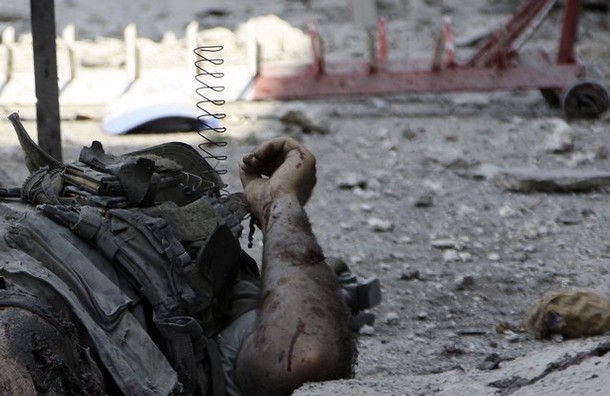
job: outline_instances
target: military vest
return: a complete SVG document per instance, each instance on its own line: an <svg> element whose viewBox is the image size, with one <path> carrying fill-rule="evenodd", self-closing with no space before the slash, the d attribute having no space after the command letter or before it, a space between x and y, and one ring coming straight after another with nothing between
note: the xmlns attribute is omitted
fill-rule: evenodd
<svg viewBox="0 0 610 396"><path fill-rule="evenodd" d="M219 176L198 152L189 145L173 142L117 156L105 153L99 141L83 148L77 161L65 165L52 160L31 141L15 113L10 117L26 155L26 164L31 173L20 190L21 200L37 206L16 202L0 205L0 212L7 221L0 250L10 258L0 263L0 274L5 280L5 287L0 292L0 306L20 299L30 301L39 295L49 297L38 301L62 301L86 330L100 360L125 395L207 394L224 395L223 377L218 349L212 338L220 331L231 312L231 288L239 278L258 278L258 267L241 249L238 240L242 230L241 221L248 213L241 194L222 194L223 183Z"/></svg>

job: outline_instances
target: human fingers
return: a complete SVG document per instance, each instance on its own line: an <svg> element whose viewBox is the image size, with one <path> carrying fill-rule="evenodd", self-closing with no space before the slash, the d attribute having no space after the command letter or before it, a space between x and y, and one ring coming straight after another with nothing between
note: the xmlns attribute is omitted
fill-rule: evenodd
<svg viewBox="0 0 610 396"><path fill-rule="evenodd" d="M283 136L269 140L258 147L252 154L251 158L248 159L248 164L252 169L256 169L264 175L269 176L278 168L286 162L295 162L295 165L302 161L306 161L306 165L310 165L313 155L300 143L292 138Z"/></svg>
<svg viewBox="0 0 610 396"><path fill-rule="evenodd" d="M256 168L251 166L244 160L242 160L239 167L239 172L240 180L244 189L246 189L247 185L251 183L254 180L261 178L261 176L258 172Z"/></svg>

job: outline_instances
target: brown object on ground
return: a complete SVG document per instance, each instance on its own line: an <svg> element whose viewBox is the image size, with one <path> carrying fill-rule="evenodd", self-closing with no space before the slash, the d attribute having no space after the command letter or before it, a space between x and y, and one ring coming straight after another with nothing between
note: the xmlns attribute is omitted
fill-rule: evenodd
<svg viewBox="0 0 610 396"><path fill-rule="evenodd" d="M574 291L570 292L558 292L546 294L531 307L526 315L525 324L526 330L538 338L548 338L553 335L559 335L569 338L587 337L602 334L610 330L610 301L607 297L591 291Z"/></svg>

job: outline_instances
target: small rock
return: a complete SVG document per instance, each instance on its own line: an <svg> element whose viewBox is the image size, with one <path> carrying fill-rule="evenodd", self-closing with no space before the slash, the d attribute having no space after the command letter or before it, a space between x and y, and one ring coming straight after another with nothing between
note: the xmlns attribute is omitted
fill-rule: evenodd
<svg viewBox="0 0 610 396"><path fill-rule="evenodd" d="M500 207L498 211L498 213L501 217L505 218L514 217L518 215L518 212L514 210L514 209L507 205L503 205L505 206Z"/></svg>
<svg viewBox="0 0 610 396"><path fill-rule="evenodd" d="M303 112L299 110L290 110L283 115L280 119L283 123L288 125L300 127L303 133L307 134L312 133L316 133L324 135L330 133L328 128L315 123L307 116Z"/></svg>
<svg viewBox="0 0 610 396"><path fill-rule="evenodd" d="M375 328L369 325L365 324L359 330L359 334L365 336L371 336L375 334Z"/></svg>
<svg viewBox="0 0 610 396"><path fill-rule="evenodd" d="M471 287L475 285L475 281L473 276L467 275L459 275L454 281L454 288L457 290L463 290Z"/></svg>
<svg viewBox="0 0 610 396"><path fill-rule="evenodd" d="M546 152L557 153L564 153L572 150L574 143L574 133L571 127L563 120L558 118L555 118L550 121L551 134L546 139L544 147Z"/></svg>
<svg viewBox="0 0 610 396"><path fill-rule="evenodd" d="M426 160L430 162L437 163L444 167L448 169L466 169L471 167L475 164L473 160L466 157L463 152L457 149L453 149L448 147L444 147L444 148L427 153Z"/></svg>
<svg viewBox="0 0 610 396"><path fill-rule="evenodd" d="M353 229L353 226L350 224L345 222L341 222L340 221L339 226L342 230L349 230Z"/></svg>
<svg viewBox="0 0 610 396"><path fill-rule="evenodd" d="M507 331L503 334L505 335L505 339L510 343L515 343L521 341L522 337L521 335L512 331Z"/></svg>
<svg viewBox="0 0 610 396"><path fill-rule="evenodd" d="M403 244L411 244L413 241L411 237L407 236L402 236L398 239L398 243Z"/></svg>
<svg viewBox="0 0 610 396"><path fill-rule="evenodd" d="M428 317L428 313L423 311L418 313L417 313L415 317L419 320L426 320Z"/></svg>
<svg viewBox="0 0 610 396"><path fill-rule="evenodd" d="M581 224L583 219L581 214L578 210L574 208L570 208L562 211L557 217L556 220L558 223L566 225L574 225Z"/></svg>
<svg viewBox="0 0 610 396"><path fill-rule="evenodd" d="M399 317L396 313L392 312L389 312L385 317L385 323L389 325L397 325L399 322Z"/></svg>
<svg viewBox="0 0 610 396"><path fill-rule="evenodd" d="M500 261L501 259L500 255L497 253L491 253L487 256L488 260L495 262Z"/></svg>
<svg viewBox="0 0 610 396"><path fill-rule="evenodd" d="M431 241L431 246L438 249L457 249L458 245L458 242L454 240L450 239L437 239Z"/></svg>
<svg viewBox="0 0 610 396"><path fill-rule="evenodd" d="M401 275L399 279L402 280L419 280L420 278L420 271L415 269L406 269Z"/></svg>
<svg viewBox="0 0 610 396"><path fill-rule="evenodd" d="M407 127L402 131L402 135L405 139L410 140L414 140L416 137L417 139L417 135L416 131L415 131L409 127Z"/></svg>
<svg viewBox="0 0 610 396"><path fill-rule="evenodd" d="M367 222L370 229L376 232L388 232L393 230L394 226L392 222L388 220L384 220L377 218L369 218Z"/></svg>
<svg viewBox="0 0 610 396"><path fill-rule="evenodd" d="M445 263L461 261L459 254L456 250L452 249L448 250L446 250L443 254L443 260Z"/></svg>
<svg viewBox="0 0 610 396"><path fill-rule="evenodd" d="M420 196L415 200L414 205L416 207L429 207L433 205L434 195L433 193L425 193Z"/></svg>
<svg viewBox="0 0 610 396"><path fill-rule="evenodd" d="M341 176L337 181L337 186L342 189L352 189L356 188L365 189L367 188L367 177L361 174L355 173L348 173Z"/></svg>
<svg viewBox="0 0 610 396"><path fill-rule="evenodd" d="M370 103L372 104L374 108L381 111L386 110L388 109L389 105L388 101L382 98L375 97L370 99Z"/></svg>
<svg viewBox="0 0 610 396"><path fill-rule="evenodd" d="M587 152L585 153L575 153L571 156L567 162L567 165L571 168L575 168L584 165L589 164L593 164L596 159L596 153L592 152Z"/></svg>
<svg viewBox="0 0 610 396"><path fill-rule="evenodd" d="M373 208L374 207L370 204L365 203L360 206L360 209L364 212L368 213L372 212Z"/></svg>
<svg viewBox="0 0 610 396"><path fill-rule="evenodd" d="M487 355L483 362L477 365L477 369L486 371L489 370L493 370L498 368L500 363L503 361L499 354L495 353L490 353L492 354Z"/></svg>
<svg viewBox="0 0 610 396"><path fill-rule="evenodd" d="M534 253L538 251L538 249L535 245L531 244L525 246L523 250L524 252L529 253Z"/></svg>

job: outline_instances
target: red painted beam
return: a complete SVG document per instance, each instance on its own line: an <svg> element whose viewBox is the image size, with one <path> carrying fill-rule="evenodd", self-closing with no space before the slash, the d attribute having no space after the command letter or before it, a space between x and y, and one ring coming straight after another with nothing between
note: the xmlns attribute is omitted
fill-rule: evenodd
<svg viewBox="0 0 610 396"><path fill-rule="evenodd" d="M269 73L263 71L254 81L252 99L291 99L336 96L400 94L405 93L421 93L506 90L519 89L561 89L573 83L583 76L584 71L582 66L577 64L552 64L498 68L455 67L437 71L425 70L382 70L371 74L367 63L355 68L351 65L351 70L343 72L331 72L329 66L326 73L317 75L308 67L293 68L282 73L275 70Z"/></svg>

